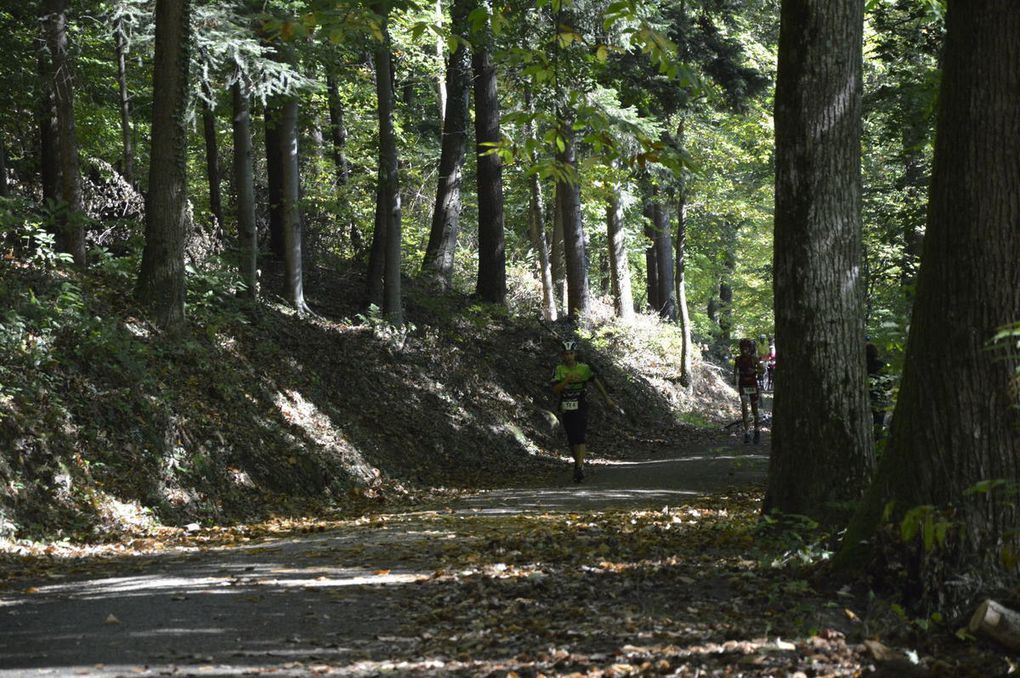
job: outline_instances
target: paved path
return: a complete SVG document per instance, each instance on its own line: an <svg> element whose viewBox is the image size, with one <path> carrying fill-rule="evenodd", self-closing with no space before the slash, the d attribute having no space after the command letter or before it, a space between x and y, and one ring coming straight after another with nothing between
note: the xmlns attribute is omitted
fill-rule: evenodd
<svg viewBox="0 0 1020 678"><path fill-rule="evenodd" d="M331 675L400 674L402 611L416 604L414 587L406 584L430 578L441 566L427 554L435 554L435 540L458 537L437 532L422 513L421 521L412 514L385 520L367 520L333 531L212 550L177 551L156 556L132 557L101 567L31 582L17 582L16 588L0 591L0 677L74 675L239 675L268 672L278 675L307 675L328 670ZM677 505L693 495L710 493L763 479L767 460L767 440L760 446L742 445L737 438L690 455L671 454L659 459L593 464L585 484L569 483L569 464L565 464L561 486L522 490L509 489L482 493L442 509L444 514L478 515L607 509L621 507Z"/></svg>

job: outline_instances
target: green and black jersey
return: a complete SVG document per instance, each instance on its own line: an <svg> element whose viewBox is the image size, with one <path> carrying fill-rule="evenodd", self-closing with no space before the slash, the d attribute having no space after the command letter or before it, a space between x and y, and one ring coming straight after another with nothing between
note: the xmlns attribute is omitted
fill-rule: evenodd
<svg viewBox="0 0 1020 678"><path fill-rule="evenodd" d="M561 363L556 366L551 381L553 385L560 383L569 375L574 375L575 381L568 385L560 395L559 409L565 412L574 411L587 407L586 392L587 383L597 374L587 363L579 362L572 367Z"/></svg>

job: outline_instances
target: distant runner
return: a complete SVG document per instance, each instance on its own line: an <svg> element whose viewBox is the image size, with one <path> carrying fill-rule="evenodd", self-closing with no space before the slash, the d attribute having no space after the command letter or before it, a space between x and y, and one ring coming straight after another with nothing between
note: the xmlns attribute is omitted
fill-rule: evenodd
<svg viewBox="0 0 1020 678"><path fill-rule="evenodd" d="M775 345L770 343L768 352L765 356L764 362L765 366L765 391L770 392L774 390L774 372L777 358Z"/></svg>
<svg viewBox="0 0 1020 678"><path fill-rule="evenodd" d="M751 435L749 431L748 412L748 403L753 413L754 427L754 434L753 439L755 444L760 443L760 422L758 402L760 393L759 380L759 375L761 371L761 364L755 354L754 342L748 338L744 338L739 341L740 355L734 360L734 384L738 389L740 395L744 438L745 443L751 443Z"/></svg>
<svg viewBox="0 0 1020 678"><path fill-rule="evenodd" d="M589 364L577 361L577 343L569 340L562 343L561 363L556 366L551 382L553 390L559 397L558 412L567 436L574 462L574 481L579 483L584 479L583 464L586 451L586 436L588 407L586 395L586 386L588 381L593 381L608 406L615 409L616 405L607 392L604 385Z"/></svg>

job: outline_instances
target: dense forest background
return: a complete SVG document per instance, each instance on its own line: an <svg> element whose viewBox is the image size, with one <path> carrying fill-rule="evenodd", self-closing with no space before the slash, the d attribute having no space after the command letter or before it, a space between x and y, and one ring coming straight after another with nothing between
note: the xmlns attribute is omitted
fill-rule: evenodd
<svg viewBox="0 0 1020 678"><path fill-rule="evenodd" d="M1016 249L1014 164L991 151L1014 148L1016 127L996 116L996 90L975 90L979 106L958 105L981 66L953 51L951 13L937 0L841 1L841 25L776 0L442 2L44 1L0 8L0 226L2 230L0 413L2 535L94 534L130 521L228 520L289 503L370 501L411 487L480 482L498 466L508 472L560 444L549 422L544 381L559 338L577 336L625 398L627 414L604 413L613 431L649 431L681 441L690 424L729 422L734 398L723 383L737 338L764 336L792 359L778 384L767 507L854 527L859 538L892 517L912 536L955 554L910 565L929 595L940 601L950 570L992 544L1000 558L979 571L1015 571L1016 436L1005 423L1015 396ZM999 219L974 219L971 240L934 239L928 299L915 310L926 228L954 233L946 201L929 200L929 189L964 206L1003 205ZM900 406L888 439L875 443L866 401L865 335L884 356L888 410ZM936 119L945 148L978 148L964 157L1006 189L986 196L963 180L948 149L937 173ZM1012 27L1016 11L959 9L958 35L992 35L996 19ZM997 34L984 58L997 65L1015 42ZM994 399L979 392L985 362L996 364ZM936 328L939 305L963 338ZM959 514L973 537L946 538ZM1015 69L992 80L1014 96ZM957 373L938 362L940 341L947 361L966 355ZM964 252L962 243L981 240L1002 249ZM854 511L877 467L878 478L863 510ZM965 130L1000 130L1006 131L972 139ZM922 447L951 451L929 461ZM969 270L984 283L960 282Z"/></svg>

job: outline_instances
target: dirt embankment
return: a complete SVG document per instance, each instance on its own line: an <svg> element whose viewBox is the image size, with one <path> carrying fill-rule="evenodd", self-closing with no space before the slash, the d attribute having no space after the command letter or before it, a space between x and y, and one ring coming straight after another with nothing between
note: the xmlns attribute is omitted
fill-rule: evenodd
<svg viewBox="0 0 1020 678"><path fill-rule="evenodd" d="M227 523L278 514L362 506L432 492L542 482L561 467L564 450L546 381L557 358L559 337L579 334L588 359L597 364L626 414L606 411L597 398L593 410L592 453L611 458L638 457L661 442L697 442L705 433L685 422L716 423L733 419L732 394L714 369L698 364L694 390L680 388L673 328L646 317L626 328L603 322L579 333L562 324L550 325L457 295L440 295L410 283L407 289L408 327L399 331L359 312L361 280L357 274L313 269L305 282L315 316L299 318L281 304L267 303L254 316L209 273L189 296L190 325L182 337L165 337L149 327L124 290L130 281L126 268L110 262L81 279L7 261L1 295L10 311L3 341L0 446L7 452L0 461L0 537L62 536L91 539L154 524Z"/></svg>

